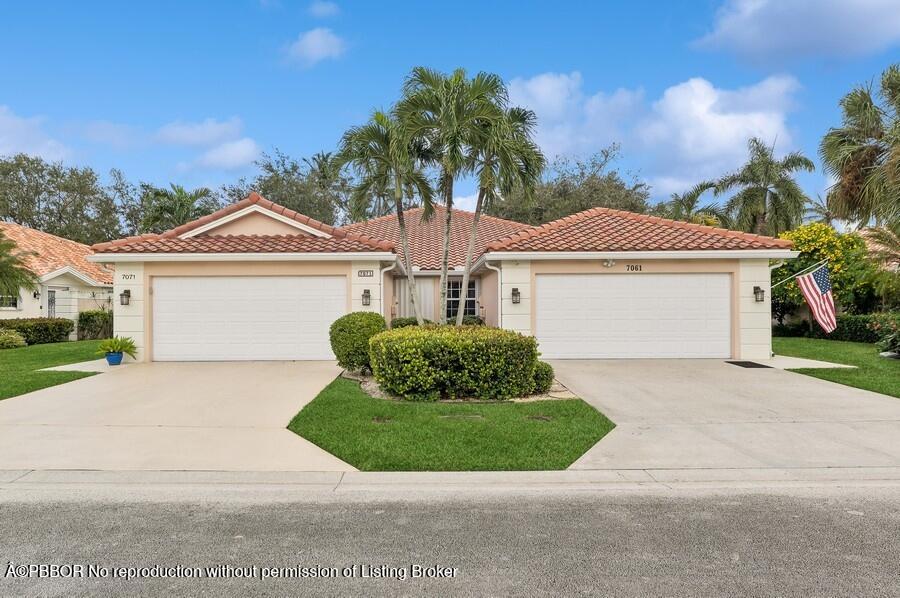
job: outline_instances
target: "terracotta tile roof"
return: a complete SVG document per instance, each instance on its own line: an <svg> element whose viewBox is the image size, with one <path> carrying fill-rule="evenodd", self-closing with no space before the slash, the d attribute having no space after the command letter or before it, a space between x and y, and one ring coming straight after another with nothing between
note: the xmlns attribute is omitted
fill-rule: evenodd
<svg viewBox="0 0 900 598"><path fill-rule="evenodd" d="M99 283L112 284L113 272L96 263L88 262L85 257L94 253L89 246L34 229L8 222L0 221L0 228L7 238L15 242L19 251L35 253L25 257L23 261L27 267L40 277L68 266Z"/></svg>
<svg viewBox="0 0 900 598"><path fill-rule="evenodd" d="M128 243L119 243L104 249L102 253L288 253L374 252L380 250L371 244L360 241L359 237L347 235L340 237L325 238L301 235L201 235L184 239L153 237L135 237Z"/></svg>
<svg viewBox="0 0 900 598"><path fill-rule="evenodd" d="M593 208L537 227L533 227L494 241L488 245L488 251L654 251L713 250L789 249L793 244L786 240L677 221L605 208Z"/></svg>
<svg viewBox="0 0 900 598"><path fill-rule="evenodd" d="M395 245L388 241L374 239L358 233L350 232L328 225L265 199L253 192L246 198L206 216L159 234L145 234L94 245L93 249L98 253L209 252L327 252L392 251ZM251 206L255 205L326 233L330 238L305 235L254 235L198 236L182 240L178 237L197 228ZM268 242L278 249L269 248Z"/></svg>
<svg viewBox="0 0 900 598"><path fill-rule="evenodd" d="M414 208L404 211L413 264L423 270L439 270L441 266L443 234L446 212L443 206L436 206L433 218L426 222L422 221L423 208ZM451 268L464 266L466 254L474 213L454 208L452 216L449 264ZM485 215L482 215L479 220L475 250L473 259L477 260L489 242L507 235L530 228L529 225ZM392 241L395 245L395 252L402 257L398 223L396 215L390 215L342 227L343 230Z"/></svg>

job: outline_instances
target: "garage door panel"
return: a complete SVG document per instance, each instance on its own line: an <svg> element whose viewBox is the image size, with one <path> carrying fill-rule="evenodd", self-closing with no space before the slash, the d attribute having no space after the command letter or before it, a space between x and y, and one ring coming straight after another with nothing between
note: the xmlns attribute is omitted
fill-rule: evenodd
<svg viewBox="0 0 900 598"><path fill-rule="evenodd" d="M347 280L342 276L322 276L318 277L158 277L153 280L153 359L161 361L180 361L333 359L328 338L330 324L346 312Z"/></svg>
<svg viewBox="0 0 900 598"><path fill-rule="evenodd" d="M612 275L538 275L536 279L536 333L542 354L548 358L626 358L729 357L731 353L731 283L729 274L670 274Z"/></svg>

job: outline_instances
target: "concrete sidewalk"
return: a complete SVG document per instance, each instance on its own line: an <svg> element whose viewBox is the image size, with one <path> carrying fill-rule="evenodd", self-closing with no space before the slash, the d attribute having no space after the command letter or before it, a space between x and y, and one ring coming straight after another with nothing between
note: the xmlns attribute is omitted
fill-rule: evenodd
<svg viewBox="0 0 900 598"><path fill-rule="evenodd" d="M373 500L387 497L411 501L424 500L428 497L485 493L536 495L554 493L612 492L648 493L719 490L776 491L799 488L861 489L871 487L900 489L900 467L873 467L869 468L803 468L699 469L577 470L534 472L314 472L128 471L17 470L0 471L0 501L115 499L142 501L172 500L189 502L199 500L251 502L332 500L343 497L353 500Z"/></svg>

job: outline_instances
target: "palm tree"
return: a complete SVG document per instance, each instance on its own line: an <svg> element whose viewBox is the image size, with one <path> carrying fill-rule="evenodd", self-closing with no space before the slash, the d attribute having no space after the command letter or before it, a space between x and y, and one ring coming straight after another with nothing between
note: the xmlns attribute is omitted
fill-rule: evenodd
<svg viewBox="0 0 900 598"><path fill-rule="evenodd" d="M172 184L170 189L157 189L151 197L150 205L141 224L142 232L163 232L171 229L211 213L217 209L218 205L210 189L206 188L199 188L188 192L183 186Z"/></svg>
<svg viewBox="0 0 900 598"><path fill-rule="evenodd" d="M6 237L2 230L0 230L0 295L18 297L21 288L32 291L37 289L39 281L36 275L24 265L24 258L31 254L27 252L17 251L16 243Z"/></svg>
<svg viewBox="0 0 900 598"><path fill-rule="evenodd" d="M702 207L698 206L700 198L705 192L715 188L716 184L711 181L702 181L684 193L673 193L666 205L666 217L677 220L710 226L725 226L728 221L727 216L718 204L714 203L707 204Z"/></svg>
<svg viewBox="0 0 900 598"><path fill-rule="evenodd" d="M804 219L808 221L819 222L826 224L833 227L833 223L838 217L834 208L833 194L828 194L824 200L819 196L815 199L808 199L805 209L805 214Z"/></svg>
<svg viewBox="0 0 900 598"><path fill-rule="evenodd" d="M419 138L434 156L439 172L439 190L446 208L440 283L440 317L442 322L446 322L447 280L449 264L450 229L452 218L454 180L471 170L470 156L471 148L476 147L485 122L500 120L507 101L506 88L501 78L493 74L481 73L469 80L464 69L457 69L448 76L438 71L417 66L406 79L403 90L404 97L398 104L397 113L412 136Z"/></svg>
<svg viewBox="0 0 900 598"><path fill-rule="evenodd" d="M865 237L871 242L872 250L872 257L882 264L887 267L896 269L900 264L900 219L897 220L884 226L875 227L865 230Z"/></svg>
<svg viewBox="0 0 900 598"><path fill-rule="evenodd" d="M835 207L840 218L855 221L862 227L867 226L874 218L876 226L897 219L900 215L900 64L894 64L883 72L878 93L882 101L878 103L871 84L857 87L843 97L840 103L842 111L842 126L831 128L821 141L820 152L825 168L837 181L829 190L828 199Z"/></svg>
<svg viewBox="0 0 900 598"><path fill-rule="evenodd" d="M722 178L716 183L715 190L716 196L738 188L737 193L726 202L726 211L731 215L737 228L745 231L774 236L797 226L801 222L804 204L809 200L792 176L797 171L815 171L814 163L799 152L793 152L780 159L774 158L774 147L767 146L759 139L754 137L749 140L748 145L750 155L747 163L737 171Z"/></svg>
<svg viewBox="0 0 900 598"><path fill-rule="evenodd" d="M421 147L412 141L396 116L377 110L367 124L349 129L342 138L338 161L340 165L351 164L361 179L353 192L359 197L367 197L392 190L398 222L401 244L411 300L418 324L422 325L424 320L419 307L404 215L404 198L420 197L424 209L422 218L429 218L433 212L432 193L431 186L421 167L422 158L420 153Z"/></svg>
<svg viewBox="0 0 900 598"><path fill-rule="evenodd" d="M527 201L531 199L544 167L546 160L532 138L536 122L536 115L531 110L515 107L505 111L503 118L497 121L486 121L482 127L482 133L478 145L470 149L470 161L478 181L478 193L467 250L461 289L462 297L456 316L456 326L461 325L464 317L463 306L469 283L480 215L484 209L489 209L492 202L499 197L510 195L515 187L522 190Z"/></svg>

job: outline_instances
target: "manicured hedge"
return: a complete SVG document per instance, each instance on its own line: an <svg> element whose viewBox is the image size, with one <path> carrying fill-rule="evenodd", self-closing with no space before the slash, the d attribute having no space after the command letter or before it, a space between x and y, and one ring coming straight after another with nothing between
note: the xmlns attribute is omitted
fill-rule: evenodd
<svg viewBox="0 0 900 598"><path fill-rule="evenodd" d="M871 329L871 325L880 314L873 314L857 315L847 314L837 315L837 328L830 334L825 333L817 323L813 323L813 330L810 332L810 324L805 320L795 324L773 326L773 335L784 337L806 337L845 341L872 343L877 342L879 338L878 334Z"/></svg>
<svg viewBox="0 0 900 598"><path fill-rule="evenodd" d="M534 338L510 331L480 326L454 326L426 327L410 326L378 334L370 340L370 354L373 373L382 388L392 394L411 400L436 400L442 398L506 399L529 394L534 386L534 372L537 362L537 344Z"/></svg>
<svg viewBox="0 0 900 598"><path fill-rule="evenodd" d="M554 371L551 365L542 361L538 361L535 368L533 378L533 387L532 392L535 394L542 394L548 392L552 386L554 379Z"/></svg>
<svg viewBox="0 0 900 598"><path fill-rule="evenodd" d="M418 326L417 319L414 317L398 317L391 320L391 327L392 329L408 327L409 326ZM434 323L432 320L425 319L423 324L429 325Z"/></svg>
<svg viewBox="0 0 900 598"><path fill-rule="evenodd" d="M69 335L74 329L74 321L64 318L22 318L16 319L0 320L0 328L14 329L23 336L28 345L61 342L68 340Z"/></svg>
<svg viewBox="0 0 900 598"><path fill-rule="evenodd" d="M113 313L108 310L87 310L80 313L78 318L77 333L79 340L90 339L105 339L113 336Z"/></svg>
<svg viewBox="0 0 900 598"><path fill-rule="evenodd" d="M382 315L372 312L354 312L341 317L333 322L330 328L330 341L332 350L336 357L340 366L349 370L358 371L370 371L369 352L369 341L371 337L385 330L386 324Z"/></svg>
<svg viewBox="0 0 900 598"><path fill-rule="evenodd" d="M0 328L0 349L6 349L17 348L27 346L24 337L16 330Z"/></svg>

